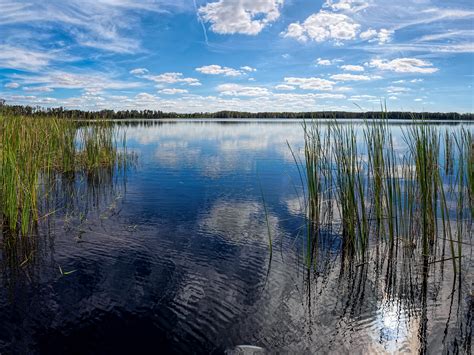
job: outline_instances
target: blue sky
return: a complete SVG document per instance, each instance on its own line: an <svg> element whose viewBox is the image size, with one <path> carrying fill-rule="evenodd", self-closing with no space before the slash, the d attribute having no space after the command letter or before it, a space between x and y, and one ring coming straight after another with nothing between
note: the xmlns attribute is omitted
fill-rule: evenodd
<svg viewBox="0 0 474 355"><path fill-rule="evenodd" d="M151 109L182 112L198 112L222 110L269 111L366 110L379 109L381 99L386 100L389 110L474 112L474 2L470 0L400 0L396 1L380 0L209 0L41 0L0 0L0 96L9 103L97 110L104 109Z"/></svg>

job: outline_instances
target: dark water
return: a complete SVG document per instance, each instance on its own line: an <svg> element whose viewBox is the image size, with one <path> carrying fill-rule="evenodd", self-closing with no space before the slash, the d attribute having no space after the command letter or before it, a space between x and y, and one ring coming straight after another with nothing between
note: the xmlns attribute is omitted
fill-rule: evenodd
<svg viewBox="0 0 474 355"><path fill-rule="evenodd" d="M59 187L59 202L49 208L58 211L38 228L37 235L10 249L3 238L0 259L2 275L0 294L0 353L84 354L91 353L222 353L244 343L259 346L271 352L304 353L383 353L388 352L469 353L471 349L473 297L472 292L472 248L468 241L464 248L463 272L454 278L451 262L428 264L424 258L403 250L389 258L383 247L374 251L367 262L341 269L340 236L327 233L319 245L323 257L318 266L308 270L303 264L302 209L298 198L299 178L287 141L297 153L301 151L303 136L300 123L266 122L168 122L144 125L120 125L126 131L128 149L137 153L138 165L124 174L105 177L76 176L74 182ZM397 147L403 152L402 127L396 124L392 129ZM273 240L273 251L270 259L265 206Z"/></svg>

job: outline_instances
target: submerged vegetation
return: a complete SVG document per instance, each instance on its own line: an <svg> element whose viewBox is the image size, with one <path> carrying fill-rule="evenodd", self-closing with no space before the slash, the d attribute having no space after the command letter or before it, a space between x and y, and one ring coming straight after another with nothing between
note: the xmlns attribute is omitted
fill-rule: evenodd
<svg viewBox="0 0 474 355"><path fill-rule="evenodd" d="M305 258L308 267L318 262L318 241L331 233L341 236L342 260L357 260L362 264L367 261L370 246L386 245L390 256L401 248L410 253L419 250L421 256L429 258L429 263L452 260L455 274L461 270L462 248L466 237L471 235L473 211L474 144L472 132L464 128L441 132L434 126L418 121L403 131L404 143L395 141L386 120L367 121L362 125L343 125L333 122L323 129L317 122L303 124L304 136L304 163L292 151L303 185L307 187L303 197L307 220Z"/></svg>
<svg viewBox="0 0 474 355"><path fill-rule="evenodd" d="M119 134L112 124L104 121L98 121L86 126L75 121L56 117L40 118L23 117L0 112L0 223L14 233L27 235L38 220L51 211L41 211L39 207L53 194L54 188L60 181L79 173L85 173L91 178L101 178L100 170L126 169L130 156L127 152L125 142L125 136Z"/></svg>

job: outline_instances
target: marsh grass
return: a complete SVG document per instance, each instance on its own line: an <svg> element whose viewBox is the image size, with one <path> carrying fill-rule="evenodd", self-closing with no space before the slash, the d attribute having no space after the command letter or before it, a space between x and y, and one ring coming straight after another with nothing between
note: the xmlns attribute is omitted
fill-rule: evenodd
<svg viewBox="0 0 474 355"><path fill-rule="evenodd" d="M16 116L0 113L0 214L3 225L13 232L17 232L24 236L28 234L32 227L40 218L39 204L47 200L58 180L58 175L71 176L79 172L84 172L92 176L102 176L96 172L100 169L125 169L129 159L125 144L125 137L119 134L110 123L105 121L95 122L86 126L70 119L54 118L36 118ZM50 211L42 211L44 215Z"/></svg>
<svg viewBox="0 0 474 355"><path fill-rule="evenodd" d="M303 123L304 139L304 162L299 160L292 151L304 188L307 225L307 243L305 260L309 263L318 260L314 255L320 236L334 227L342 242L343 261L358 260L357 265L364 265L370 245L382 243L388 247L388 257L395 257L401 245L408 255L417 250L433 264L441 260L452 260L455 273L461 270L461 264L463 240L472 228L473 205L474 149L471 132L464 128L442 132L437 128L422 121L414 121L403 133L406 148L396 147L387 120L365 121L361 127L354 125L343 125L333 122L324 131L317 122ZM450 256L445 256L444 247L446 240L449 244ZM334 204L338 213L336 217L328 208ZM451 173L455 176L451 180L446 177ZM444 142L444 157L440 148Z"/></svg>

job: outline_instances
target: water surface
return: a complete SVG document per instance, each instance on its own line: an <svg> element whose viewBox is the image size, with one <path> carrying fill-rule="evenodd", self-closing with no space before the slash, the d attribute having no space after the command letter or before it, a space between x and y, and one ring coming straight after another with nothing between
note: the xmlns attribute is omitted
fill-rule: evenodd
<svg viewBox="0 0 474 355"><path fill-rule="evenodd" d="M451 263L437 263L423 269L423 261L401 253L387 261L385 249L376 250L368 261L347 270L340 267L340 235L328 233L318 246L326 257L316 268L307 269L302 261L304 244L301 232L304 216L301 200L300 179L288 144L300 155L304 142L301 121L234 122L199 121L116 123L127 134L127 148L138 155L137 167L104 180L78 176L73 184L60 188L64 195L57 202L54 217L37 231L38 235L11 251L3 240L1 256L2 282L0 293L0 353L110 353L114 352L175 353L222 353L240 344L258 345L272 352L306 353L469 352L472 332L472 261L470 244L465 249L464 271L455 279ZM391 125L397 150L404 153L403 124ZM274 245L270 258L267 219ZM440 129L459 130L459 125L441 125Z"/></svg>

